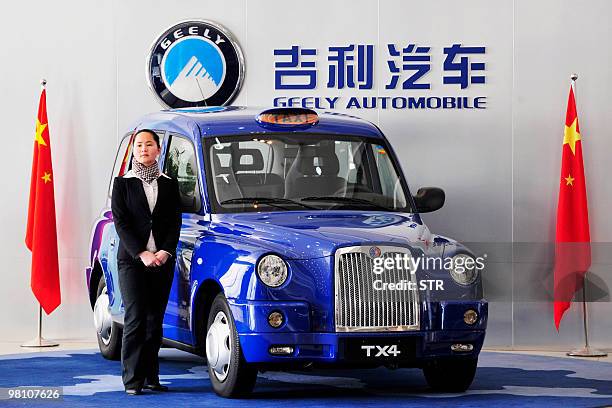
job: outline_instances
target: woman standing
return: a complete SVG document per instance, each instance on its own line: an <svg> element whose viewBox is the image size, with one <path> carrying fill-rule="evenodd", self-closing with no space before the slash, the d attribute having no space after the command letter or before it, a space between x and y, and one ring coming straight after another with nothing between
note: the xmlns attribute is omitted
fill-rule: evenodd
<svg viewBox="0 0 612 408"><path fill-rule="evenodd" d="M178 182L160 172L157 160L160 153L159 137L153 130L143 129L134 134L132 168L122 177L114 178L112 197L112 208L113 220L120 239L117 256L119 273L119 283L125 309L121 357L123 382L127 393L131 395L141 394L143 388L166 392L168 388L159 383L158 353L161 346L163 317L168 300L174 272L175 254L180 232L181 222L180 200Z"/></svg>

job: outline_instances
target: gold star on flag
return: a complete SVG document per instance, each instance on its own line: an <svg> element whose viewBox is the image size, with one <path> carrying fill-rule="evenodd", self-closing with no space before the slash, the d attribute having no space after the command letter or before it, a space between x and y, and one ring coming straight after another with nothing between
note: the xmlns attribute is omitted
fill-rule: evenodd
<svg viewBox="0 0 612 408"><path fill-rule="evenodd" d="M35 141L40 145L47 146L46 142L42 136L42 134L47 126L47 124L41 124L37 118L36 120L36 128Z"/></svg>
<svg viewBox="0 0 612 408"><path fill-rule="evenodd" d="M40 178L43 179L45 184L49 182L51 182L51 173L48 172L44 172L44 175Z"/></svg>
<svg viewBox="0 0 612 408"><path fill-rule="evenodd" d="M563 144L568 144L573 154L575 155L575 146L577 141L581 140L581 136L577 129L577 117L572 123L572 125L568 127L567 124L565 127Z"/></svg>
<svg viewBox="0 0 612 408"><path fill-rule="evenodd" d="M568 177L565 178L566 184L566 185L570 185L573 186L573 181L576 179L572 177L571 174L568 174Z"/></svg>

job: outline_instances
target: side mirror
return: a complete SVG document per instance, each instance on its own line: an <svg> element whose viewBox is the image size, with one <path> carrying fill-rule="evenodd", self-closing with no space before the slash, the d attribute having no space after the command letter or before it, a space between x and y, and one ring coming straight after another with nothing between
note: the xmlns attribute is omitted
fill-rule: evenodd
<svg viewBox="0 0 612 408"><path fill-rule="evenodd" d="M445 194L443 190L439 188L433 187L423 187L418 190L416 195L414 195L414 199L417 207L417 212L422 213L432 212L437 210L441 208L444 204L445 200Z"/></svg>

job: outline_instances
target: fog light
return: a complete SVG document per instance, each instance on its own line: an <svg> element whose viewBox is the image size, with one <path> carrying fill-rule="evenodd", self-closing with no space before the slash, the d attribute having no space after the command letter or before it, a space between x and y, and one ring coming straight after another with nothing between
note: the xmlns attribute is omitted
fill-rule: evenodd
<svg viewBox="0 0 612 408"><path fill-rule="evenodd" d="M462 344L459 343L451 345L451 350L454 352L469 352L473 350L473 345L471 344Z"/></svg>
<svg viewBox="0 0 612 408"><path fill-rule="evenodd" d="M471 309L468 309L464 314L464 322L469 325L471 325L475 324L478 320L478 314L475 310Z"/></svg>
<svg viewBox="0 0 612 408"><path fill-rule="evenodd" d="M284 319L282 313L278 312L274 312L270 313L268 317L268 321L271 327L276 328L280 327L283 323Z"/></svg>
<svg viewBox="0 0 612 408"><path fill-rule="evenodd" d="M291 346L271 346L269 349L269 353L272 355L289 355L293 354L294 350L295 349Z"/></svg>

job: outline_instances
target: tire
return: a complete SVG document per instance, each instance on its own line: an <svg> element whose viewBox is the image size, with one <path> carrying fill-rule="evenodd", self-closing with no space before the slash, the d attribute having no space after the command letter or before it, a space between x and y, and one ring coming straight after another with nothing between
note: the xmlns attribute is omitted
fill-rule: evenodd
<svg viewBox="0 0 612 408"><path fill-rule="evenodd" d="M243 355L232 314L223 293L219 293L214 299L209 313L206 336L206 354L209 376L213 389L218 396L229 398L247 397L253 390L257 376L257 369L246 362Z"/></svg>
<svg viewBox="0 0 612 408"><path fill-rule="evenodd" d="M465 358L467 359L446 359L436 360L423 367L423 371L428 384L432 388L436 391L443 392L464 392L469 388L475 376L477 365L477 359Z"/></svg>
<svg viewBox="0 0 612 408"><path fill-rule="evenodd" d="M96 335L100 351L103 357L109 360L120 360L121 356L122 334L122 328L118 323L114 322L108 309L109 301L105 281L102 276L99 281L97 292L96 301L94 305L94 325L96 329Z"/></svg>

